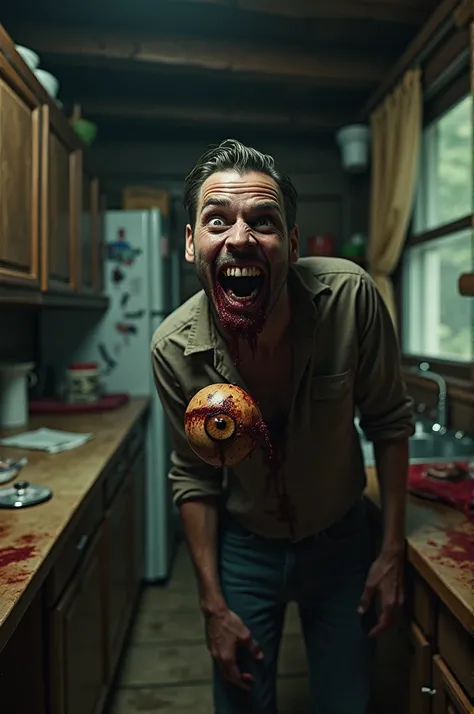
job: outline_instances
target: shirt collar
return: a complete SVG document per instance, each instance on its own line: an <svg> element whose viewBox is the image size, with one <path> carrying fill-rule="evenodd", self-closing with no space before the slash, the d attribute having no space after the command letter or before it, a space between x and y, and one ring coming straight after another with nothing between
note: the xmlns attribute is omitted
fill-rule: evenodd
<svg viewBox="0 0 474 714"><path fill-rule="evenodd" d="M308 266L298 264L290 267L288 279L290 288L294 296L294 302L298 307L295 314L302 318L315 315L317 307L315 298L325 292L330 292L331 288L320 280ZM193 318L184 354L189 355L216 349L219 339L217 330L214 324L212 313L206 293L201 290Z"/></svg>

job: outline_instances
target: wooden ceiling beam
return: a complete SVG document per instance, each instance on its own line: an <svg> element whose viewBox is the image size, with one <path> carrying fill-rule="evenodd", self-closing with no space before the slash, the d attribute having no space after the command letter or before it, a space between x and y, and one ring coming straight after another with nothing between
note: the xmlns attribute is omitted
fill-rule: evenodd
<svg viewBox="0 0 474 714"><path fill-rule="evenodd" d="M275 78L345 87L370 87L379 82L385 73L385 68L376 60L339 59L337 51L332 56L304 53L288 50L263 49L251 44L210 41L188 38L155 38L90 31L32 27L19 29L16 34L18 41L31 47L42 56L54 56L72 63L75 56L83 63L85 59L92 65L103 60L126 61L132 67L148 66L208 70L239 75L253 75L270 80Z"/></svg>
<svg viewBox="0 0 474 714"><path fill-rule="evenodd" d="M412 25L420 25L426 18L429 11L426 7L415 2L407 3L390 0L383 1L377 0L178 0L183 3L197 5L202 4L228 7L247 12L274 15L297 19L320 20L328 19L349 20L371 20Z"/></svg>
<svg viewBox="0 0 474 714"><path fill-rule="evenodd" d="M367 120L372 112L394 88L398 82L409 68L418 64L420 55L439 35L440 31L454 23L455 13L460 4L461 0L442 0L436 7L412 42L397 61L371 96L360 113L360 120Z"/></svg>
<svg viewBox="0 0 474 714"><path fill-rule="evenodd" d="M348 117L327 113L292 113L281 111L268 111L239 110L232 108L173 105L165 105L127 101L82 99L81 103L82 115L96 119L121 119L159 121L165 120L196 124L243 125L268 127L312 130L325 129L338 129Z"/></svg>

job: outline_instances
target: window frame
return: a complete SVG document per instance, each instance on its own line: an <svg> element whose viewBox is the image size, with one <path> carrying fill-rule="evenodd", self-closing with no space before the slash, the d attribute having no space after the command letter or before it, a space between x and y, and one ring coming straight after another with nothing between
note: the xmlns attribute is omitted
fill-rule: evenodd
<svg viewBox="0 0 474 714"><path fill-rule="evenodd" d="M402 363L405 368L410 368L418 365L422 362L428 362L433 370L444 376L452 385L471 390L474 386L474 360L467 362L436 358L429 355L406 353L403 341L404 329L404 272L403 268L405 252L415 245L432 241L450 235L464 229L471 229L474 235L474 211L458 219L429 230L417 231L415 211L413 211L410 229L400 259L398 269L395 276L395 290L399 323L399 329L402 352ZM447 78L444 89L432 96L427 88L424 105L423 134L427 127L435 122L448 112L466 96L471 96L474 103L474 98L470 91L469 68L463 67L455 77ZM418 189L426 194L426 184ZM420 172L423 176L423 166Z"/></svg>

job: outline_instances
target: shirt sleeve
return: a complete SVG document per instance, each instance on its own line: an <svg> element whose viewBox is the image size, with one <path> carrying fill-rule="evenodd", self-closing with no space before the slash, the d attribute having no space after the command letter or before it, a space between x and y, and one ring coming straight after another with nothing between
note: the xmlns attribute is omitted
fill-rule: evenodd
<svg viewBox="0 0 474 714"><path fill-rule="evenodd" d="M185 501L208 497L221 495L223 491L223 470L212 466L199 459L189 445L184 428L185 414L187 403L180 383L160 349L156 345L152 349L152 364L156 388L171 427L171 434L173 445L171 460L172 465L169 474L172 485L173 499L177 505Z"/></svg>
<svg viewBox="0 0 474 714"><path fill-rule="evenodd" d="M359 345L359 356L355 384L355 400L360 412L360 425L367 438L373 442L392 439L407 438L413 434L413 400L408 394L402 373L400 352L398 340L392 320L384 301L375 284L367 275L361 278L357 299L356 318L358 322Z"/></svg>

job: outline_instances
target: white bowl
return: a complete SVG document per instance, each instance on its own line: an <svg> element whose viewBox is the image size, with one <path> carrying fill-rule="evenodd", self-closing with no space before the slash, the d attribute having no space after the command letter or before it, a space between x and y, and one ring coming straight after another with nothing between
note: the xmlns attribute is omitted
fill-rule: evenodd
<svg viewBox="0 0 474 714"><path fill-rule="evenodd" d="M58 92L59 86L59 81L50 73L42 69L37 69L33 72L37 78L52 98L55 98Z"/></svg>
<svg viewBox="0 0 474 714"><path fill-rule="evenodd" d="M39 56L32 50L26 47L25 47L16 44L15 48L18 53L23 59L32 71L36 70L39 64L40 60Z"/></svg>

